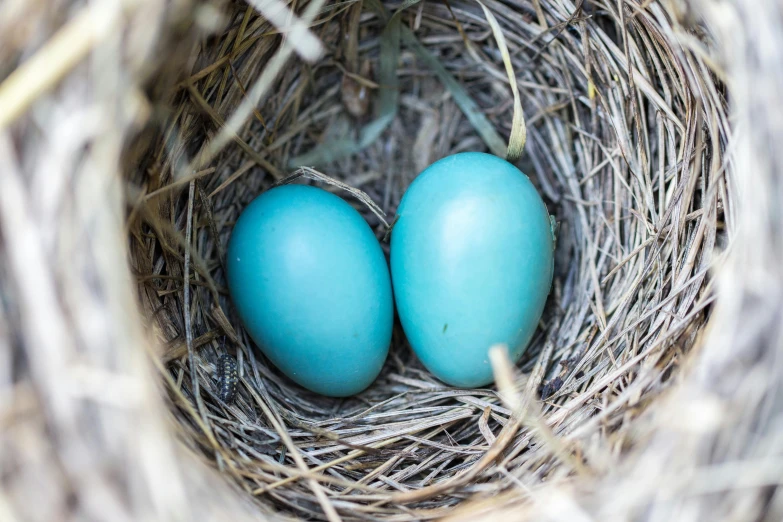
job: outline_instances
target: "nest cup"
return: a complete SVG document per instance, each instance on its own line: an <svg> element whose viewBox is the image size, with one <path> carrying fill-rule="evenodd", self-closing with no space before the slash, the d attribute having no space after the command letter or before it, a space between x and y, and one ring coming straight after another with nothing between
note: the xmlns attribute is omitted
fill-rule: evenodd
<svg viewBox="0 0 783 522"><path fill-rule="evenodd" d="M170 395L190 408L175 407L184 440L244 489L275 511L305 517L414 519L442 515L468 497L484 497L568 475L595 464L569 444L550 444L548 439L602 429L622 438L637 413L663 388L709 316L708 269L724 221L727 191L719 172L724 125L720 89L709 76L694 78L686 73L700 68L698 58L671 47L672 16L659 6L638 10L594 3L534 2L514 6L486 1L489 18L478 2L417 4L389 18L398 7L363 3L326 6L293 43L295 29L282 35L254 9L240 3L227 7L224 31L203 41L188 76L179 85L172 117L144 167L131 178L148 194L160 193L131 224L136 235L131 239L132 264L144 281L140 286L143 308L164 344ZM554 286L540 328L522 360L501 389L456 390L439 383L418 363L397 326L390 356L377 382L358 396L339 401L314 395L282 376L256 351L234 314L226 292L223 258L231 227L244 206L299 165L310 166L367 194L390 217L407 186L422 169L442 156L468 150L493 150L480 126L462 111L468 99L503 140L511 136L515 105L501 52L507 46L527 122L527 152L518 163L538 187L560 225ZM276 75L234 141L191 175L177 166L195 163L264 73ZM242 379L237 400L230 406L220 402L208 367L224 352L238 357ZM382 239L387 231L381 218L337 187L325 184L354 203ZM288 45L299 55L275 72L273 61ZM297 459L324 479L304 480ZM189 263L181 244L171 244L175 234L191 245ZM207 439L193 417L201 415L212 436ZM193 369L200 384L200 405L195 407ZM633 404L611 406L634 389ZM183 274L190 277L189 296L183 288Z"/></svg>
<svg viewBox="0 0 783 522"><path fill-rule="evenodd" d="M646 403L661 390L708 318L707 272L725 214L726 187L720 176L723 108L719 88L710 77L694 79L683 72L700 67L697 59L670 46L671 18L660 6L638 11L603 4L532 3L515 6L486 1L489 18L477 2L418 4L391 16L398 7L361 3L328 6L318 13L307 32L281 34L250 6L229 5L223 32L202 41L189 75L179 85L172 116L143 169L131 177L148 195L144 214L132 221L131 262L144 281L140 286L143 308L167 349L162 357L170 377L169 395L192 406L176 408L185 440L249 493L276 511L310 518L371 516L414 519L445 514L467 497L488 495L568 475L595 464L572 447L547 444L548 439L599 426L620 438L636 414L625 407L599 414L630 390L636 390L635 404ZM501 54L507 46L527 122L527 153L518 163L538 187L560 224L554 287L540 328L518 367L500 398L496 389L452 390L423 370L397 327L390 356L378 380L364 393L344 401L312 395L280 374L256 351L234 314L226 292L223 259L231 225L251 200L300 165L311 166L367 194L390 217L407 186L431 161L463 150L493 150L480 126L461 110L471 101L494 131L508 140L513 130L514 99ZM199 159L259 77L267 72L275 77L232 143L208 162ZM242 379L237 400L231 406L220 402L208 366L225 352L238 357ZM356 204L382 240L387 230L379 216L338 188L325 184ZM298 55L276 72L272 60L288 46ZM315 484L303 478L297 459L324 477ZM192 415L201 415L212 436L207 440ZM175 234L188 240L190 257L171 238ZM193 369L200 384L200 404L195 408ZM195 177L177 166L196 163L198 172ZM189 295L183 289L183 274L190 276ZM487 463L487 455L501 450L497 459ZM458 87L443 82L447 74Z"/></svg>
<svg viewBox="0 0 783 522"><path fill-rule="evenodd" d="M109 243L121 254L126 244L130 264L94 265L121 280L130 272L141 312L112 315L132 332L144 327L155 347L143 355L157 370L150 377L130 354L144 385L143 403L155 457L134 445L99 444L95 452L127 460L131 484L146 484L126 512L164 515L176 506L222 518L295 517L318 520L385 519L399 521L454 516L475 519L497 509L529 505L531 493L575 483L597 484L613 473L617 460L639 445L641 426L650 426L649 409L684 371L683 364L705 331L714 298L710 272L734 227L732 171L724 155L729 129L723 87L717 79L699 29L677 3L546 0L379 3L372 0L326 4L309 1L183 5L154 15L163 21L146 68L137 59L117 67L131 72L152 103L138 102L147 123L119 146L123 158L124 230ZM487 151L502 155L524 143L524 153L513 162L532 179L559 225L553 288L538 330L519 364L496 360L497 385L481 389L452 389L433 378L415 358L397 323L388 360L375 384L355 397L334 400L308 392L279 373L256 348L236 316L226 288L225 251L234 221L253 198L295 173L353 203L383 241L405 188L430 162L460 151ZM225 353L238 361L237 397L227 403L215 372ZM135 427L123 424L117 438L127 442ZM119 353L144 350L123 344ZM154 381L166 399L152 393Z"/></svg>

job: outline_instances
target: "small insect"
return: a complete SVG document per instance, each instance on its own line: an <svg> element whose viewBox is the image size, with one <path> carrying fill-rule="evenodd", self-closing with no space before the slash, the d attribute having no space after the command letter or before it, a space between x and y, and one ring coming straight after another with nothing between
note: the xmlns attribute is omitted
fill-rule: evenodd
<svg viewBox="0 0 783 522"><path fill-rule="evenodd" d="M346 75L343 79L341 93L343 103L350 114L357 118L365 115L369 107L369 89L364 85L362 85L352 78Z"/></svg>
<svg viewBox="0 0 783 522"><path fill-rule="evenodd" d="M343 103L349 113L356 118L361 118L367 113L370 103L370 91L368 86L358 81L354 77L344 74L342 82L341 94ZM358 76L364 78L368 78L371 72L370 61L365 61Z"/></svg>
<svg viewBox="0 0 783 522"><path fill-rule="evenodd" d="M218 360L217 367L218 395L221 400L227 404L232 402L236 394L238 381L237 364L234 358L227 354L222 354Z"/></svg>

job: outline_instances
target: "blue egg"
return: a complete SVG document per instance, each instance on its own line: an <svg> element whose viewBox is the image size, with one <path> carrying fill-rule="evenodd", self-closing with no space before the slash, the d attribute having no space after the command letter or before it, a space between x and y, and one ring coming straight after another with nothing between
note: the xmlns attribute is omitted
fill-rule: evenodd
<svg viewBox="0 0 783 522"><path fill-rule="evenodd" d="M401 199L391 241L391 272L398 314L410 345L426 368L444 382L457 387L484 386L494 381L487 350L494 344L506 344L513 362L518 360L535 332L550 289L553 275L553 240L549 216L543 201L528 178L513 165L493 155L469 152L452 155L434 163L415 179Z"/></svg>
<svg viewBox="0 0 783 522"><path fill-rule="evenodd" d="M360 214L340 197L318 188L300 185L287 185L269 190L251 202L238 219L229 242L227 257L228 285L235 307L248 333L268 359L287 376L304 387L324 395L340 397L358 393L371 384L380 372L388 352L393 326L393 298L387 261L375 236Z"/></svg>

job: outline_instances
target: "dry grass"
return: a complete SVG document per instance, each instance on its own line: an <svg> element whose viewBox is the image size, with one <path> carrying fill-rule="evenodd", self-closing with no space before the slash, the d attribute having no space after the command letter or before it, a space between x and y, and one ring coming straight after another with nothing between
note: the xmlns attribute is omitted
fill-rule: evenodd
<svg viewBox="0 0 783 522"><path fill-rule="evenodd" d="M687 9L680 2L542 0L383 4L374 1L333 3L265 1L166 5L139 0L73 17L34 3L0 13L0 32L13 44L1 50L6 63L29 63L50 35L85 15L107 22L96 34L65 32L84 46L70 49L74 64L0 71L13 81L0 84L0 123L13 122L0 136L0 427L0 520L104 517L109 519L297 517L328 520L457 518L662 519L781 514L774 471L781 438L776 436L780 291L777 165L775 103L780 87L775 57L749 33L729 29L750 19L773 34L783 23L772 2L732 1L730 10L699 2ZM363 192L378 209L350 197L383 239L404 189L423 167L442 156L464 150L506 151L513 157L527 139L520 165L537 184L560 223L555 285L538 333L518 367L496 360L499 389L456 390L435 381L415 359L397 327L390 356L378 382L357 397L339 400L312 395L281 376L253 347L233 312L225 286L224 253L233 222L249 200L303 164ZM236 356L240 370L238 397L231 405L220 401L213 366L223 352ZM733 89L738 117L730 122L720 77ZM720 265L725 275L716 287L711 270ZM736 172L743 174L742 207ZM369 107L354 97L369 94Z"/></svg>

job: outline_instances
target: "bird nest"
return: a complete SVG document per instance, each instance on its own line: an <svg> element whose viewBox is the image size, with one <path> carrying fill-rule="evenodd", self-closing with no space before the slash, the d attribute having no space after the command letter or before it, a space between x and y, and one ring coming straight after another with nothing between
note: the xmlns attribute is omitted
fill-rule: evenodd
<svg viewBox="0 0 783 522"><path fill-rule="evenodd" d="M46 89L18 94L21 109L0 120L13 123L0 148L12 160L2 190L3 283L28 274L4 290L0 332L10 332L10 378L21 410L33 412L9 438L5 460L26 471L13 481L10 499L25 498L25 477L57 469L35 495L49 494L54 508L14 502L20 513L44 516L65 512L245 519L259 516L338 520L370 519L415 520L452 516L473 519L504 508L573 520L581 493L608 488L619 473L641 473L649 445L658 440L663 455L671 438L654 439L666 423L663 392L694 373L685 364L698 356L716 297L712 274L735 230L734 164L727 158L730 130L722 69L704 26L679 2L563 0L404 2L274 2L185 3L77 10L76 18L27 7L44 27L15 26L11 34L29 43L6 50L15 63L28 64L24 48L48 50L69 66ZM406 187L430 162L469 149L510 156L537 187L558 224L553 288L535 336L518 365L501 359L496 366L496 385L480 389L454 389L433 378L415 357L397 323L388 360L375 384L357 396L339 399L312 394L284 376L258 351L238 320L226 288L225 253L232 226L250 200L292 174L341 195L358 208L383 242ZM55 31L79 43L79 29L110 20L115 24L77 50L33 37ZM715 431L720 408L712 402L679 403L681 417ZM663 473L655 466L644 493L618 501L621 518L648 507ZM238 363L237 396L222 394L216 369L226 353ZM36 440L40 453L24 448L23 440ZM65 378L56 365L73 365ZM38 172L28 183L20 174Z"/></svg>

